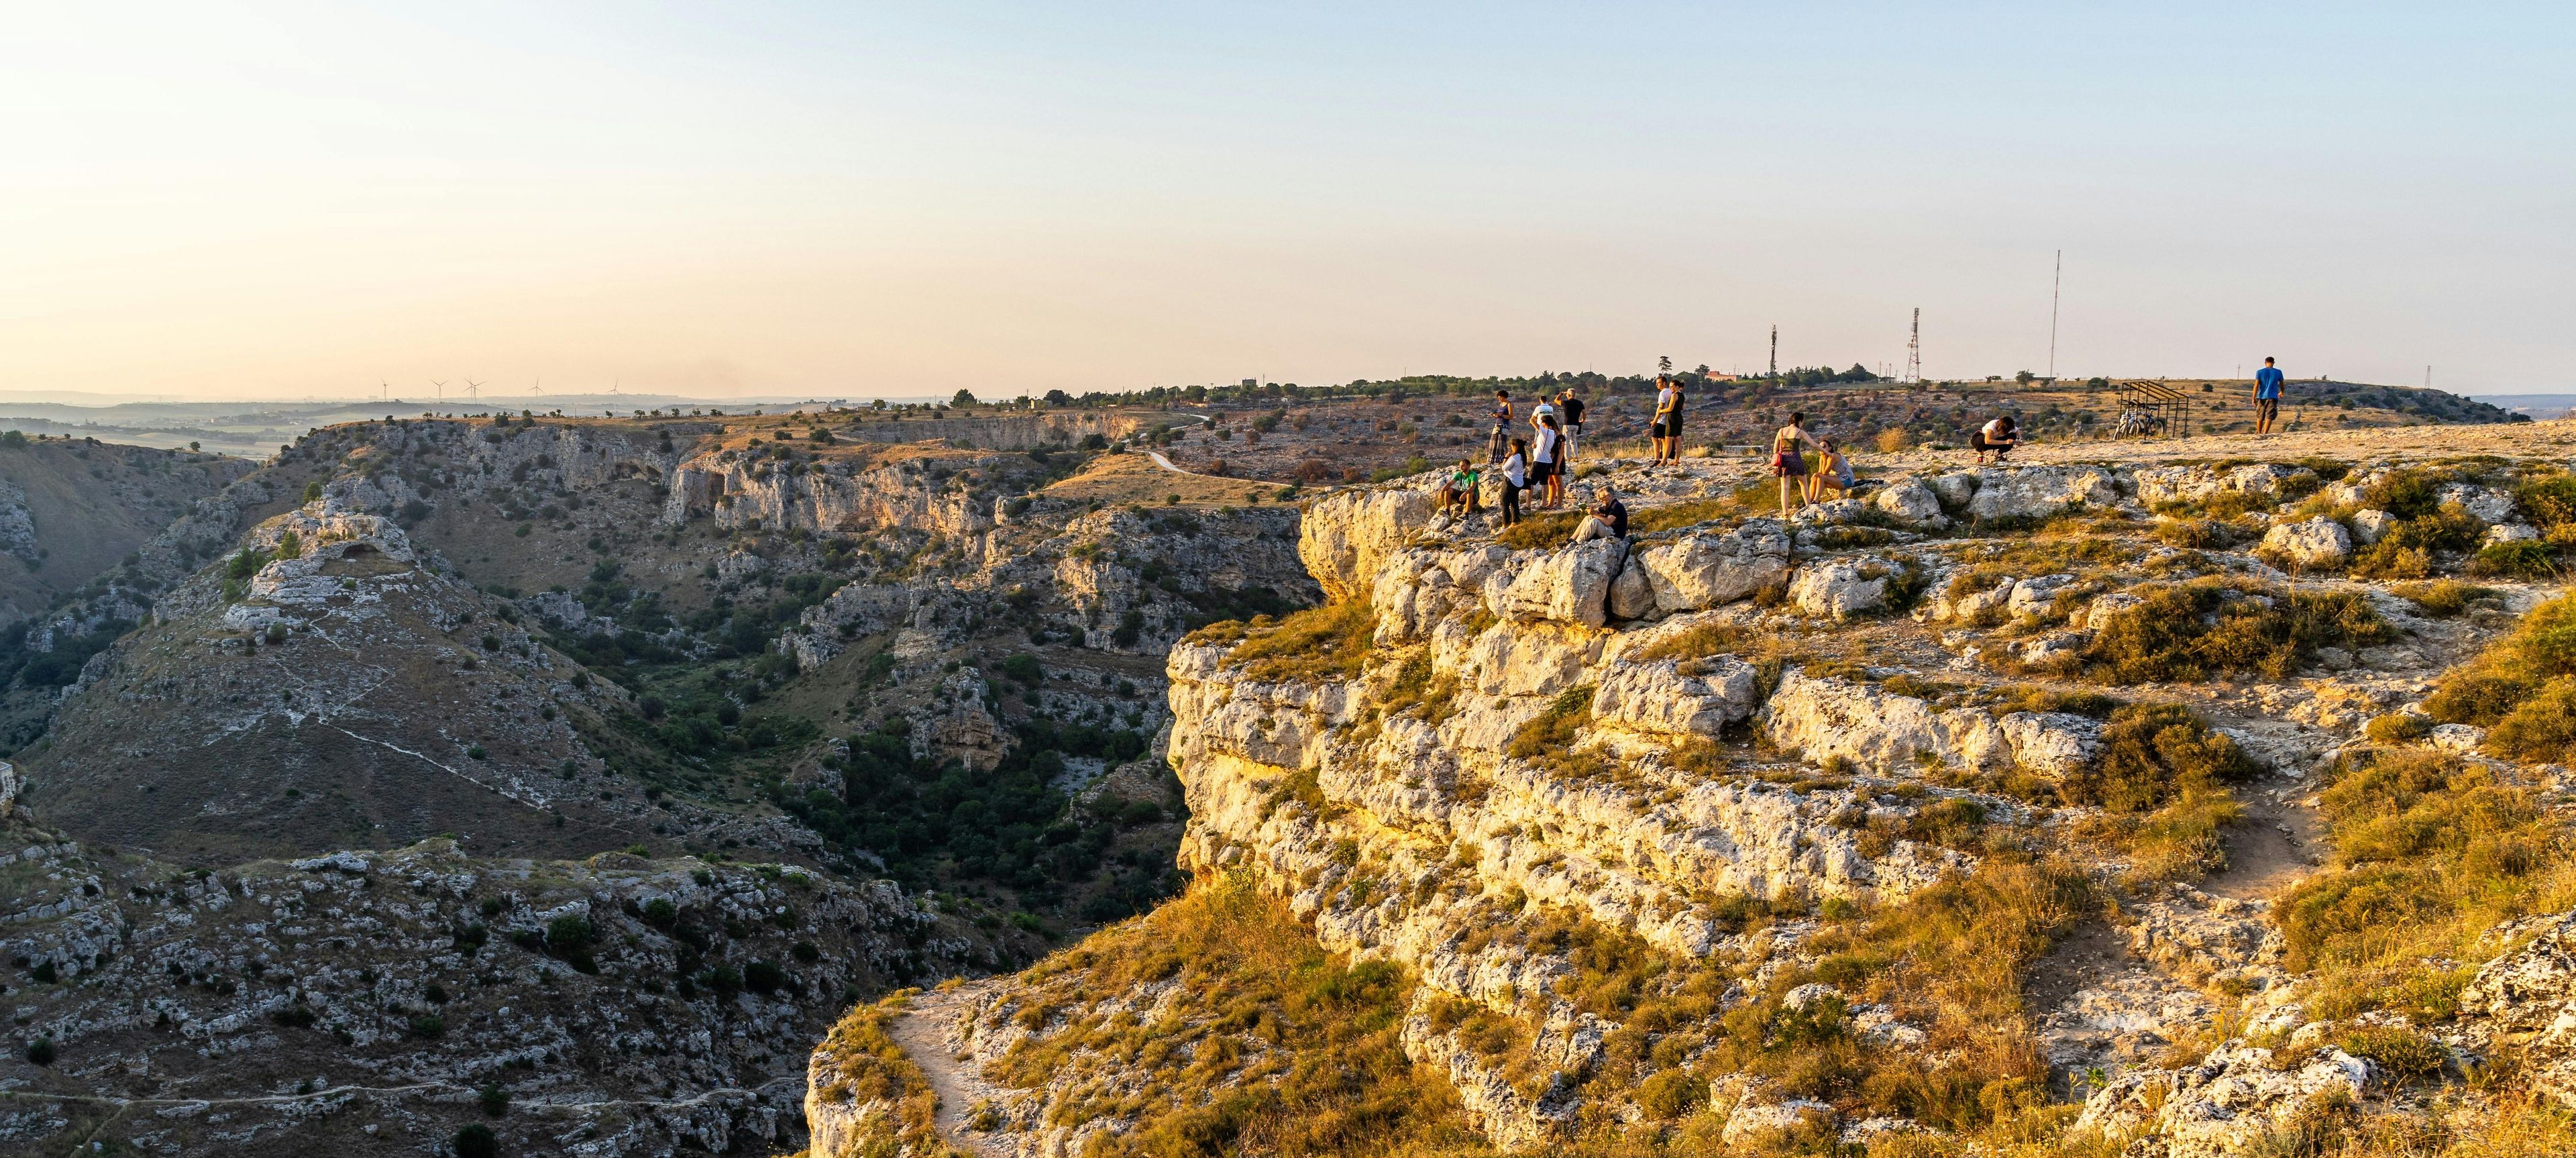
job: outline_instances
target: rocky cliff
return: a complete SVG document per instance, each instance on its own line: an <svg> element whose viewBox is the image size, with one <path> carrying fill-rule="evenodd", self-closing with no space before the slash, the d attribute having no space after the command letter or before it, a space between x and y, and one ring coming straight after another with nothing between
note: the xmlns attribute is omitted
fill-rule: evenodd
<svg viewBox="0 0 2576 1158"><path fill-rule="evenodd" d="M1345 492L1309 504L1298 547L1331 606L1198 632L1171 649L1172 758L1192 810L1180 858L1205 881L1272 896L1334 960L1391 965L1405 986L1393 1030L1403 1053L1449 1091L1385 1121L1408 1130L1447 1113L1494 1148L1526 1152L1765 1151L2247 1153L2380 1143L2411 1130L2464 1139L2488 1125L2548 1137L2568 1044L2550 1027L2568 1001L2563 874L2536 854L2565 835L2572 667L2544 641L2575 611L2544 569L2516 571L2516 541L2576 547L2576 505L2563 451L2516 431L2487 467L2384 456L2227 466L2084 463L1923 471L1777 521L1775 488L1723 463L1606 471L1637 510L1635 539L1563 545L1564 517L1500 533L1480 518L1451 522L1411 483ZM934 1004L945 1043L907 1060L978 1101L935 1136L995 1154L1154 1152L1174 1137L1278 1136L1277 1075L1362 1058L1312 1007L1180 1002L1110 940ZM2420 553L2285 550L2274 530L2318 521ZM1300 1112L1358 1113L1366 1095L1349 1089ZM1140 1049L1122 1025L1186 1046Z"/></svg>

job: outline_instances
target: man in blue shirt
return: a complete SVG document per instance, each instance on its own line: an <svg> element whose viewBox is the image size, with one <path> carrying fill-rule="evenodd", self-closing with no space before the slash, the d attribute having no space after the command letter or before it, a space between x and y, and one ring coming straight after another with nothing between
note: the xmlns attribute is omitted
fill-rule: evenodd
<svg viewBox="0 0 2576 1158"><path fill-rule="evenodd" d="M2284 373L2276 368L2272 357L2266 357L2255 378L2256 434L2270 434L2277 417L2284 380Z"/></svg>

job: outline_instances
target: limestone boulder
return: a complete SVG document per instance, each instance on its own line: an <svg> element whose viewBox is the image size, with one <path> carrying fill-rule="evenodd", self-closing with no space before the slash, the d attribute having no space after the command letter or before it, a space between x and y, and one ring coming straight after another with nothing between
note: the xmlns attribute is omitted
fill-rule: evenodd
<svg viewBox="0 0 2576 1158"><path fill-rule="evenodd" d="M2497 544L2533 540L2539 537L2536 529L2527 524L2517 522L2496 524L2489 527L2485 541L2489 544Z"/></svg>
<svg viewBox="0 0 2576 1158"><path fill-rule="evenodd" d="M1620 539L1596 539L1559 548L1518 552L1483 578L1485 605L1502 619L1524 622L1547 620L1601 627L1607 622L1609 591L1626 558L1626 543Z"/></svg>
<svg viewBox="0 0 2576 1158"><path fill-rule="evenodd" d="M1298 554L1329 600L1338 601L1366 596L1380 566L1430 524L1438 509L1434 496L1417 484L1380 489L1356 490L1326 496L1307 507L1300 522Z"/></svg>
<svg viewBox="0 0 2576 1158"><path fill-rule="evenodd" d="M1980 474L1961 472L1933 476L1923 480L1923 484L1934 493L1939 504L1946 509L1957 510L1967 508L1978 490L1981 482Z"/></svg>
<svg viewBox="0 0 2576 1158"><path fill-rule="evenodd" d="M2017 618L2036 618L2045 616L2050 612L2060 591L2075 582L2075 575L2059 573L2020 580L2014 583L2004 605L2007 611Z"/></svg>
<svg viewBox="0 0 2576 1158"><path fill-rule="evenodd" d="M1966 508L1977 519L2020 518L2045 518L2077 506L2108 507L2118 503L2120 495L2114 474L2106 470L2086 467L2032 467L2024 468L1989 468L1978 472L1980 481Z"/></svg>
<svg viewBox="0 0 2576 1158"><path fill-rule="evenodd" d="M2382 510L2364 509L2351 516L2349 523L2354 539L2365 545L2377 544L2395 525L2397 520L2391 513Z"/></svg>
<svg viewBox="0 0 2576 1158"><path fill-rule="evenodd" d="M1921 480L1910 476L1890 481L1870 497L1869 504L1879 511L1905 524L1921 529L1934 530L1946 527L1949 522L1936 493Z"/></svg>
<svg viewBox="0 0 2576 1158"><path fill-rule="evenodd" d="M1670 543L1649 547L1639 553L1639 563L1651 587L1657 607L1666 612L1701 610L1740 600L1786 580L1790 571L1791 541L1776 520L1756 519L1731 532L1690 534Z"/></svg>
<svg viewBox="0 0 2576 1158"><path fill-rule="evenodd" d="M2342 524L2330 518L2321 516L2302 521L2277 525L2266 532L2263 544L2266 551L2280 553L2296 565L2305 568L2330 568L2342 565L2351 553L2351 537Z"/></svg>
<svg viewBox="0 0 2576 1158"><path fill-rule="evenodd" d="M2510 494L2474 484L2453 483L2442 486L2438 493L2439 501L2445 504L2457 503L2482 522L2492 525L2506 522L2513 517L2516 507L2515 500Z"/></svg>
<svg viewBox="0 0 2576 1158"><path fill-rule="evenodd" d="M1633 620L1654 617L1659 610L1651 582L1637 559L1631 556L1614 579L1608 597L1608 613L1612 619Z"/></svg>
<svg viewBox="0 0 2576 1158"><path fill-rule="evenodd" d="M1812 616L1832 618L1838 622L1887 604L1890 565L1870 560L1829 560L1800 568L1790 582L1789 595L1800 611Z"/></svg>
<svg viewBox="0 0 2576 1158"><path fill-rule="evenodd" d="M1750 717L1756 706L1757 677L1753 667L1735 656L1723 655L1684 663L1669 659L1641 663L1613 662L1601 674L1591 708L1596 725L1674 736L1715 736L1728 724Z"/></svg>
<svg viewBox="0 0 2576 1158"><path fill-rule="evenodd" d="M1603 642L1600 633L1554 622L1522 623L1494 623L1476 638L1468 664L1473 686L1486 696L1550 696L1581 682L1588 667L1599 659Z"/></svg>

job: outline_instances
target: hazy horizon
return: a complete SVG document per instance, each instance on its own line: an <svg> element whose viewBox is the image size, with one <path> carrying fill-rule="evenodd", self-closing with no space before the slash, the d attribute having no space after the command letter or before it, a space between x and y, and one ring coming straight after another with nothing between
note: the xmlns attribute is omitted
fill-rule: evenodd
<svg viewBox="0 0 2576 1158"><path fill-rule="evenodd" d="M2543 391L2569 356L2570 158L2567 13L2532 5L2429 13L2221 8L1744 9L1622 4L1576 8L981 6L849 11L805 3L694 10L281 5L23 12L0 50L0 103L18 132L0 166L0 389L284 401L462 390L788 397L991 397L1259 378L1310 385L1417 373L1510 374L1676 363L1759 369L1776 323L1782 365L1901 367L1910 310L1923 308L1925 373L1943 378L2048 370L2052 253L2066 251L2058 375L2244 376L2269 353L2295 376L2421 385L2467 394Z"/></svg>

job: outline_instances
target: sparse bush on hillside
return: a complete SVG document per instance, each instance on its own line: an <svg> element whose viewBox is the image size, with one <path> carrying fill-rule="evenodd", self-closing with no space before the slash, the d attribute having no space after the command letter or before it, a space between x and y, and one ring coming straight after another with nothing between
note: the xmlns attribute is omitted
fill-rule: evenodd
<svg viewBox="0 0 2576 1158"><path fill-rule="evenodd" d="M2396 635L2359 592L2246 587L2217 580L2198 580L2186 583L2157 585L2141 590L2142 603L2112 616L2081 652L2078 666L2089 678L2113 684L2199 680L2241 672L2257 672L2271 679L2285 678L2320 647L2358 648L2386 642Z"/></svg>

